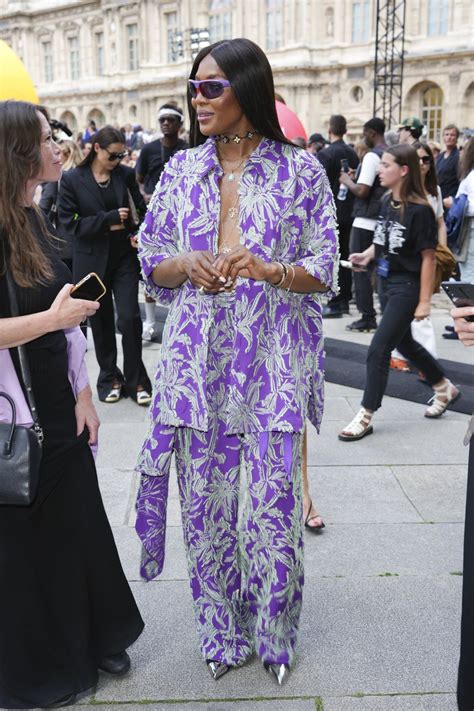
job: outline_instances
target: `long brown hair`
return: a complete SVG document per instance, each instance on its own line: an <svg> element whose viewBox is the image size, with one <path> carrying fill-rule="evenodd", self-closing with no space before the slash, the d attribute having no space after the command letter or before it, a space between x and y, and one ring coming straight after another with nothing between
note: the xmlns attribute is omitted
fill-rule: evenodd
<svg viewBox="0 0 474 711"><path fill-rule="evenodd" d="M38 242L29 220L26 207L23 205L27 181L39 174L42 166L41 151L42 130L38 115L39 111L49 120L46 108L26 102L9 100L0 102L0 229L8 247L9 257L9 269L14 280L19 286L28 287L48 283L53 277L52 269L48 258ZM41 212L38 208L37 213L45 235L49 234Z"/></svg>
<svg viewBox="0 0 474 711"><path fill-rule="evenodd" d="M474 167L474 137L470 137L468 141L464 145L462 149L460 158L459 163L459 176L460 180L464 179L471 171Z"/></svg>
<svg viewBox="0 0 474 711"><path fill-rule="evenodd" d="M386 149L384 152L393 156L395 161L399 166L408 166L408 172L402 181L400 191L400 199L404 209L410 203L420 204L429 206L426 196L420 168L418 155L415 148L408 144L399 144Z"/></svg>

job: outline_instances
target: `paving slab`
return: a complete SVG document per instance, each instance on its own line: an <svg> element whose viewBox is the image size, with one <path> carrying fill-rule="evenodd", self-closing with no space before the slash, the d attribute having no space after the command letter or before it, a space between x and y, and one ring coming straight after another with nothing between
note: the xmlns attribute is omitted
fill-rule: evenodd
<svg viewBox="0 0 474 711"><path fill-rule="evenodd" d="M403 490L423 519L427 521L453 521L464 522L467 478L467 467L463 465L445 465L441 467L437 465L397 466L392 467L392 471Z"/></svg>
<svg viewBox="0 0 474 711"><path fill-rule="evenodd" d="M442 465L463 464L467 466L468 451L462 444L469 417L464 415L464 420L451 419L429 420L423 417L416 421L410 420L391 421L374 420L374 433L361 440L353 442L340 442L337 437L338 433L347 425L347 421L323 421L319 437L312 427L308 434L308 456L311 463L320 466L382 464L388 465L421 463Z"/></svg>
<svg viewBox="0 0 474 711"><path fill-rule="evenodd" d="M325 521L333 524L348 523L364 523L421 522L422 517L394 475L391 467L378 465L358 466L354 464L350 466L308 466L308 475L311 494L316 507L323 515Z"/></svg>
<svg viewBox="0 0 474 711"><path fill-rule="evenodd" d="M132 485L135 475L132 470L98 467L97 471L102 497L108 518L111 526L118 526L125 525L128 520L131 501L131 495Z"/></svg>
<svg viewBox="0 0 474 711"><path fill-rule="evenodd" d="M340 697L324 698L322 701L322 707L323 711L457 711L457 706L455 694L430 694L428 695L384 696L375 696L369 697L365 696L361 698Z"/></svg>
<svg viewBox="0 0 474 711"><path fill-rule="evenodd" d="M145 431L145 423L136 426L132 426L128 423L103 423L100 429L97 465L100 468L134 469L141 446L143 442Z"/></svg>
<svg viewBox="0 0 474 711"><path fill-rule="evenodd" d="M106 702L99 702L95 699L82 702L70 708L83 708L92 705L96 708L111 711L217 711L255 711L313 711L317 708L315 699L282 699L277 697L272 699L255 699L251 701L241 701L233 699L223 699L216 701L203 701L194 699L186 701L161 702L156 700L142 700L138 703L115 704Z"/></svg>
<svg viewBox="0 0 474 711"><path fill-rule="evenodd" d="M97 700L115 702L149 699L241 699L301 696L329 696L359 693L398 693L441 692L454 693L457 659L461 579L450 576L404 577L399 578L321 579L305 586L299 650L296 666L284 687L280 691L255 658L242 668L231 672L216 683L211 679L200 656L194 625L188 582L132 583L132 588L147 625L144 633L132 649L133 673L120 679L102 678L96 693ZM325 653L315 658L315 646ZM436 614L433 614L433 601L436 601Z"/></svg>
<svg viewBox="0 0 474 711"><path fill-rule="evenodd" d="M305 537L305 578L314 585L317 578L338 576L353 579L369 576L418 576L452 574L457 576L462 569L463 524L383 524L368 526L358 524L354 525L326 524L326 528L322 534L317 536L307 531Z"/></svg>

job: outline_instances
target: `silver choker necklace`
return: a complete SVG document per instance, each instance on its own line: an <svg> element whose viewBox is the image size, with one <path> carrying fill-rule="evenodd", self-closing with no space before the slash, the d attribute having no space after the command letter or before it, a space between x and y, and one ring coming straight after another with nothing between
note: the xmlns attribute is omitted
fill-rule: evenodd
<svg viewBox="0 0 474 711"><path fill-rule="evenodd" d="M100 182L96 180L96 182L99 188L104 189L108 188L111 182L111 177L110 177L105 181Z"/></svg>

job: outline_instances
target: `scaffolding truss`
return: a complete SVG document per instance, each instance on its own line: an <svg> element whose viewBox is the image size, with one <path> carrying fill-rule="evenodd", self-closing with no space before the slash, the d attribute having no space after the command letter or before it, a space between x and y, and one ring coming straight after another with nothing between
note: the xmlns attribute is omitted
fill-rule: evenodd
<svg viewBox="0 0 474 711"><path fill-rule="evenodd" d="M376 40L375 49L374 85L373 106L373 115L383 118L388 128L400 123L401 118L404 57L405 22L406 10L406 0L377 0Z"/></svg>

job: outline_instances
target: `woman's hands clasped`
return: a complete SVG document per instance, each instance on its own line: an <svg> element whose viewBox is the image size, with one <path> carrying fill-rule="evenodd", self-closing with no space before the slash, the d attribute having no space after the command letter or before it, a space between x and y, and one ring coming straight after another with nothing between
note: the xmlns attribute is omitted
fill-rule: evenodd
<svg viewBox="0 0 474 711"><path fill-rule="evenodd" d="M65 284L57 295L49 310L52 320L52 330L61 330L78 326L89 317L94 315L100 306L99 302L72 298L70 294L73 284Z"/></svg>
<svg viewBox="0 0 474 711"><path fill-rule="evenodd" d="M237 245L228 252L219 254L214 264L226 282L234 282L237 277L249 278L258 281L266 280L269 275L269 264L255 255L243 245Z"/></svg>
<svg viewBox="0 0 474 711"><path fill-rule="evenodd" d="M182 267L183 271L195 287L210 293L215 293L232 288L238 276L258 280L265 280L270 274L270 265L255 255L242 245L237 245L227 253L220 254L216 257L209 251L195 251L187 253L182 256Z"/></svg>

